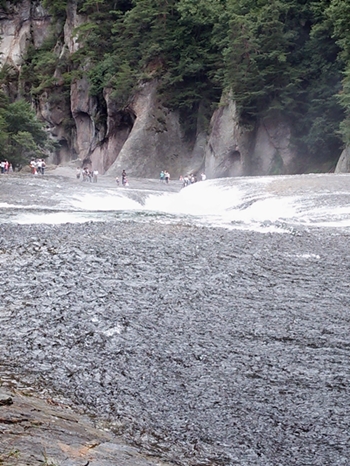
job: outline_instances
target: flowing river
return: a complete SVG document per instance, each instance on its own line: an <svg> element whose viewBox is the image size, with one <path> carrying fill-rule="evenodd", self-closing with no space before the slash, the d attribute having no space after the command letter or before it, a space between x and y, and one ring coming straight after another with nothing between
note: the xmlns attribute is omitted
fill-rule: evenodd
<svg viewBox="0 0 350 466"><path fill-rule="evenodd" d="M85 183L48 173L45 177L26 175L0 176L0 263L2 290L0 305L0 382L46 389L104 421L117 435L146 452L181 465L274 465L349 465L350 448L350 175L308 175L207 180L182 189L176 180L166 186L155 180L130 180L130 188L117 187L112 180L100 176L98 183Z"/></svg>

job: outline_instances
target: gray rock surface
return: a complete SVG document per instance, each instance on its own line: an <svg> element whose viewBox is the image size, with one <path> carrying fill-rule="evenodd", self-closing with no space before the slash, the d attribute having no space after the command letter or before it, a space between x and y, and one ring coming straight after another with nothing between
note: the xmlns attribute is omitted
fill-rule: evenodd
<svg viewBox="0 0 350 466"><path fill-rule="evenodd" d="M128 138L122 148L115 162L108 171L108 174L115 175L125 169L133 176L151 177L157 176L161 170L168 170L170 174L176 177L183 173L198 170L202 163L203 153L197 150L197 156L193 157L191 152L183 137L178 115L162 106L158 100L156 82L144 86L135 96L130 108L135 116L135 121Z"/></svg>
<svg viewBox="0 0 350 466"><path fill-rule="evenodd" d="M90 418L74 411L64 404L49 397L42 399L29 390L15 391L1 388L0 393L0 464L4 466L30 466L34 465L69 466L166 466L165 462L140 454L136 449L121 442L109 431L101 427L96 427ZM13 403L2 403L2 400L13 400Z"/></svg>
<svg viewBox="0 0 350 466"><path fill-rule="evenodd" d="M1 8L0 23L0 33L1 37L0 46L0 65L6 64L17 67L21 64L29 43L33 43L35 47L39 47L48 36L49 32L50 18L39 2L33 2L29 0L23 0L20 2L8 2L5 10Z"/></svg>

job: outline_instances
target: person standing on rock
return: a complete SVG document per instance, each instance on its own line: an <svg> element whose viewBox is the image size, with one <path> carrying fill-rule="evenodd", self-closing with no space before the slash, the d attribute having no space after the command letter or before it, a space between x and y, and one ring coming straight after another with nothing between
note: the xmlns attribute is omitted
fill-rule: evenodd
<svg viewBox="0 0 350 466"><path fill-rule="evenodd" d="M30 166L32 175L36 175L37 173L36 163L34 159L32 159L30 163Z"/></svg>
<svg viewBox="0 0 350 466"><path fill-rule="evenodd" d="M37 171L38 173L42 174L42 159L37 159L36 163Z"/></svg>
<svg viewBox="0 0 350 466"><path fill-rule="evenodd" d="M127 175L125 170L123 170L122 173L122 185L125 186L126 186L127 180Z"/></svg>
<svg viewBox="0 0 350 466"><path fill-rule="evenodd" d="M170 175L166 169L164 172L164 176L166 184L168 184L170 179Z"/></svg>

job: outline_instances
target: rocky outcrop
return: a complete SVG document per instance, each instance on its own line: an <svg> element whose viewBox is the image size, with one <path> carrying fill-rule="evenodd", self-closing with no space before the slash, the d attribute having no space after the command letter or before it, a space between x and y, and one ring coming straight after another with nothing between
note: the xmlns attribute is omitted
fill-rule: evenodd
<svg viewBox="0 0 350 466"><path fill-rule="evenodd" d="M37 396L33 390L24 390L22 392L6 390L0 388L0 464L7 466L43 464L50 465L83 465L94 464L102 466L117 464L121 466L164 466L168 464L155 457L150 457L137 451L137 449L124 443L101 423L100 428L94 426L92 420L85 415L75 412L65 404L50 397L42 399Z"/></svg>
<svg viewBox="0 0 350 466"><path fill-rule="evenodd" d="M49 33L50 17L38 1L23 0L20 2L6 2L6 8L0 10L0 34L1 38L0 45L0 61L1 65L7 64L16 67L20 67L30 42L36 47L40 47Z"/></svg>
<svg viewBox="0 0 350 466"><path fill-rule="evenodd" d="M290 126L285 122L283 117L279 114L274 115L258 122L257 126L257 130L252 141L253 147L251 154L251 165L250 170L252 175L266 175L289 174L293 173L295 169L297 155L290 146L291 131Z"/></svg>
<svg viewBox="0 0 350 466"><path fill-rule="evenodd" d="M89 95L89 85L86 77L83 78L72 83L70 96L71 110L75 123L77 133L75 142L77 151L79 158L83 160L88 158L92 151L96 148L98 143L103 139L104 134L97 131L94 117L98 114L97 100Z"/></svg>
<svg viewBox="0 0 350 466"><path fill-rule="evenodd" d="M350 148L348 145L343 151L339 159L335 169L335 173L350 173Z"/></svg>
<svg viewBox="0 0 350 466"><path fill-rule="evenodd" d="M205 171L209 178L249 175L263 175L289 173L293 172L296 155L290 147L290 138L291 134L289 126L284 122L280 115L266 119L260 122L253 128L248 129L239 125L235 103L229 99L226 104L222 105L213 114L208 142L205 151Z"/></svg>
<svg viewBox="0 0 350 466"><path fill-rule="evenodd" d="M156 83L152 82L143 86L135 96L128 109L134 116L134 122L129 135L108 173L114 175L119 175L124 168L131 176L148 177L158 176L160 170L168 170L172 177L177 177L181 174L198 170L202 164L204 149L203 136L199 135L193 150L190 150L189 145L185 142L177 112L172 112L161 104L157 98L157 90Z"/></svg>

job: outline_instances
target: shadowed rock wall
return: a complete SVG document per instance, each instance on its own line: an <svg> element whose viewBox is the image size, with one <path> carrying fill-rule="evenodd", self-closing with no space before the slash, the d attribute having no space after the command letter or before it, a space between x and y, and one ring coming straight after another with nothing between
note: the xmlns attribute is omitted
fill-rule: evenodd
<svg viewBox="0 0 350 466"><path fill-rule="evenodd" d="M122 111L118 110L110 96L112 90L106 89L104 93L105 104L102 110L96 98L91 96L88 81L86 77L72 83L69 96L64 96L62 77L58 69L55 74L57 84L54 91L42 93L36 105L38 116L44 120L53 137L60 143L60 149L49 158L49 162L59 164L76 160L78 165L86 165L103 173L119 175L123 168L132 176L143 177L157 177L161 170L168 170L173 178L205 169L208 178L249 175L293 173L296 155L290 147L290 129L279 115L260 122L252 130L239 126L234 102L227 99L213 114L209 130L198 129L191 141L185 139L178 114L164 107L157 98L157 82L144 84L134 96L129 106ZM0 31L3 39L0 44L1 62L13 66L20 73L21 65L29 43L39 48L50 33L52 19L38 1L23 0L0 14ZM73 30L87 20L85 16L77 14L76 0L70 0L65 24L63 44L57 46L56 52L61 56L78 51L79 46Z"/></svg>
<svg viewBox="0 0 350 466"><path fill-rule="evenodd" d="M247 129L239 125L235 103L230 99L226 104L222 105L214 112L211 122L210 133L205 150L205 170L209 178L240 176L245 175L262 175L292 173L295 165L296 155L290 146L291 130L280 115L258 122L255 127Z"/></svg>

